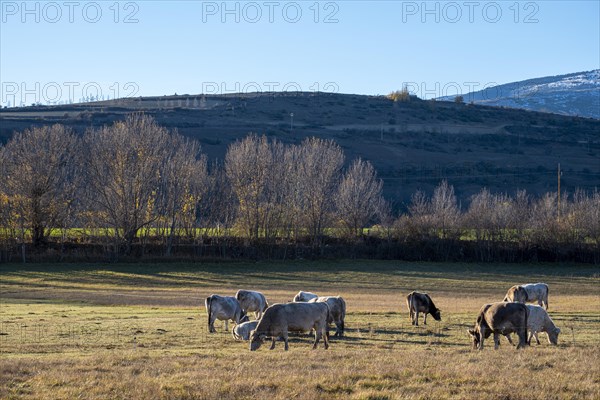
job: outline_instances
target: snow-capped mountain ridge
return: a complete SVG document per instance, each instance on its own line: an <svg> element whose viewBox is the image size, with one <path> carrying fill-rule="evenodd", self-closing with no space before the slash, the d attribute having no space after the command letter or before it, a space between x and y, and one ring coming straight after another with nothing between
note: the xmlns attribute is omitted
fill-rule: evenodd
<svg viewBox="0 0 600 400"><path fill-rule="evenodd" d="M600 69L589 71L556 76L537 78L490 87L483 90L463 94L464 101L493 106L500 106L577 116L589 117L600 119ZM453 100L455 96L445 96L437 100Z"/></svg>

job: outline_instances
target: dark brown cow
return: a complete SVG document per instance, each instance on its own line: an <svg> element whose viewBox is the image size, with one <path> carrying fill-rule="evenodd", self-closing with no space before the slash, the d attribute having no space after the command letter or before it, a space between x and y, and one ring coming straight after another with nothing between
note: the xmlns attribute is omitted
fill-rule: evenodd
<svg viewBox="0 0 600 400"><path fill-rule="evenodd" d="M424 319L423 323L426 325L427 314L431 314L435 320L440 321L441 317L440 311L435 305L428 294L419 292L413 291L406 297L406 301L409 312L410 319L412 324L418 326L418 322L419 312L424 313Z"/></svg>
<svg viewBox="0 0 600 400"><path fill-rule="evenodd" d="M527 308L524 304L516 303L499 302L498 303L487 304L482 307L477 318L474 329L468 329L473 341L473 348L483 350L484 339L488 338L493 332L494 336L495 349L498 349L500 339L498 335L507 335L514 332L519 336L519 342L517 349L527 345L527 331L528 313Z"/></svg>

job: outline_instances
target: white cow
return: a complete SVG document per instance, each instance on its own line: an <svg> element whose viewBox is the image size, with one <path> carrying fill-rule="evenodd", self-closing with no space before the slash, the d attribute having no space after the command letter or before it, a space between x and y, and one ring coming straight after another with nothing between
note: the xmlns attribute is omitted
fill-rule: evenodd
<svg viewBox="0 0 600 400"><path fill-rule="evenodd" d="M232 334L235 340L243 340L248 341L250 338L251 331L255 330L257 325L259 321L255 320L256 321L248 321L235 326L232 330Z"/></svg>
<svg viewBox="0 0 600 400"><path fill-rule="evenodd" d="M310 292L299 291L297 295L293 298L293 302L306 302L319 297L315 294Z"/></svg>
<svg viewBox="0 0 600 400"><path fill-rule="evenodd" d="M235 297L239 302L242 308L245 313L254 312L255 318L260 319L263 313L268 307L268 303L265 297L261 292L244 290L238 290Z"/></svg>
<svg viewBox="0 0 600 400"><path fill-rule="evenodd" d="M541 344L538 337L538 332L546 332L550 344L557 345L558 343L558 336L561 332L560 328L556 327L554 323L544 308L534 305L526 305L528 313L527 328L529 332L528 343L531 344L532 337L536 339L537 344ZM512 344L512 340L508 334L507 337L508 341Z"/></svg>
<svg viewBox="0 0 600 400"><path fill-rule="evenodd" d="M205 305L208 316L208 324L209 332L215 332L214 323L216 319L225 321L225 330L228 331L228 320L232 320L237 324L247 321L248 318L243 311L238 301L235 297L227 296L221 296L213 294L205 299Z"/></svg>
<svg viewBox="0 0 600 400"><path fill-rule="evenodd" d="M546 310L548 309L548 297L549 289L547 284L543 283L534 283L536 284L515 285L509 289L504 299L505 302L532 303L537 302L539 306L543 305Z"/></svg>

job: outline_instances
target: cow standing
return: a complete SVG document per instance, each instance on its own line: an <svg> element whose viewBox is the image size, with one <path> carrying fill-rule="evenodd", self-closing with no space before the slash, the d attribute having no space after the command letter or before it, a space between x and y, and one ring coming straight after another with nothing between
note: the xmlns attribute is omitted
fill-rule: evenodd
<svg viewBox="0 0 600 400"><path fill-rule="evenodd" d="M526 305L528 313L527 326L529 333L527 342L530 346L532 338L535 338L538 345L540 344L538 336L538 332L546 332L550 344L554 345L558 345L558 336L561 331L554 323L544 308L534 305ZM509 342L513 344L510 335L506 335Z"/></svg>
<svg viewBox="0 0 600 400"><path fill-rule="evenodd" d="M494 337L495 349L498 349L499 343L499 334L506 335L515 332L519 338L518 349L527 345L527 329L528 313L527 308L524 304L516 303L501 302L484 305L481 309L474 328L467 330L473 341L473 348L483 349L484 340L493 333Z"/></svg>
<svg viewBox="0 0 600 400"><path fill-rule="evenodd" d="M508 291L504 299L505 302L530 303L537 302L539 306L543 306L547 311L548 307L548 297L549 289L547 284L543 283L537 283L533 284L517 285L511 287Z"/></svg>
<svg viewBox="0 0 600 400"><path fill-rule="evenodd" d="M275 304L269 307L265 312L254 331L252 331L250 339L250 350L253 351L257 350L265 339L270 337L272 341L270 351L274 349L277 337L283 337L285 344L285 350L289 350L288 339L288 331L306 332L315 329L315 340L313 344L313 349L316 349L319 341L323 338L325 350L329 347L327 335L327 322L329 318L329 308L327 303L319 302L313 303L293 302L284 304Z"/></svg>
<svg viewBox="0 0 600 400"><path fill-rule="evenodd" d="M344 324L346 312L346 305L345 301L342 297L338 296L325 296L311 299L308 303L318 302L322 302L326 303L329 307L329 317L327 322L328 324L335 323L336 327L336 331L335 336L342 337L344 334Z"/></svg>
<svg viewBox="0 0 600 400"><path fill-rule="evenodd" d="M268 303L265 297L261 292L244 290L238 290L235 297L239 302L241 306L244 313L254 312L255 318L260 319L263 313L268 307Z"/></svg>
<svg viewBox="0 0 600 400"><path fill-rule="evenodd" d="M406 298L406 303L409 310L409 316L411 320L412 325L418 326L418 322L419 312L424 313L424 320L423 322L426 326L426 319L428 314L431 314L435 320L440 321L441 319L441 314L439 309L435 305L427 293L420 293L413 290Z"/></svg>
<svg viewBox="0 0 600 400"><path fill-rule="evenodd" d="M225 330L228 331L228 321L231 320L238 324L247 321L248 318L243 311L238 301L235 297L227 296L221 296L213 294L205 299L205 305L208 316L208 326L209 332L216 332L214 325L215 320L225 320Z"/></svg>

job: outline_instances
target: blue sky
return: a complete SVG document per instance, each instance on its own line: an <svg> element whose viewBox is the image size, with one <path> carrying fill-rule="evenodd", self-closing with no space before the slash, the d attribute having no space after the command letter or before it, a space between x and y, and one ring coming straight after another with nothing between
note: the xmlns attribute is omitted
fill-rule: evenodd
<svg viewBox="0 0 600 400"><path fill-rule="evenodd" d="M1 104L74 100L98 93L105 97L183 93L223 93L241 91L296 90L370 94L384 94L408 84L418 96L425 98L454 94L458 85L464 92L487 85L600 68L600 1L464 1L448 2L396 1L258 1L254 2L158 1L117 2L113 1L29 2L1 0L0 5L0 80L2 84Z"/></svg>

